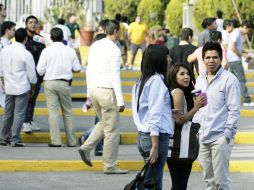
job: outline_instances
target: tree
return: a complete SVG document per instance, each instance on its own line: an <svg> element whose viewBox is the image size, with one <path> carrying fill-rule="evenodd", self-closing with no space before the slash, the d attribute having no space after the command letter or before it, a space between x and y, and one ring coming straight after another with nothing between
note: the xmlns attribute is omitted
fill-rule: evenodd
<svg viewBox="0 0 254 190"><path fill-rule="evenodd" d="M129 21L134 21L137 14L137 7L140 1L141 0L121 0L121 2L118 0L104 0L105 10L105 17L111 19L113 19L116 13L120 13L120 14L128 17Z"/></svg>
<svg viewBox="0 0 254 190"><path fill-rule="evenodd" d="M158 26L163 24L164 16L164 12L163 7L164 5L162 1L160 0L141 0L141 1L138 6L138 11L137 9L138 15L140 15L141 16L143 21L150 27Z"/></svg>
<svg viewBox="0 0 254 190"><path fill-rule="evenodd" d="M177 35L179 35L182 27L182 3L186 2L186 0L171 0L167 7L165 14L166 14L166 23L170 30L172 34Z"/></svg>
<svg viewBox="0 0 254 190"><path fill-rule="evenodd" d="M206 0L204 4L204 0L197 0L194 6L194 10L193 14L195 22L196 27L201 30L202 29L201 25L202 21L205 17L216 17L216 13L217 9L221 9L224 14L224 19L238 19L237 16L236 12L232 3L232 0ZM235 0L238 9L241 16L242 20L249 19L253 20L254 18L254 1L252 0Z"/></svg>

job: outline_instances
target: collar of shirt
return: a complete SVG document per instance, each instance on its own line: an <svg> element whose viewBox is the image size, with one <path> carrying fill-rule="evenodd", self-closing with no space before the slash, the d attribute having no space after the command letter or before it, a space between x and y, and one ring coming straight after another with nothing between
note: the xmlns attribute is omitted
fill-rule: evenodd
<svg viewBox="0 0 254 190"><path fill-rule="evenodd" d="M180 45L188 45L190 44L186 41L181 40L179 44Z"/></svg>
<svg viewBox="0 0 254 190"><path fill-rule="evenodd" d="M209 83L210 83L220 76L221 74L224 70L225 69L221 66L219 70L217 72ZM207 80L207 72L203 72L201 75L201 78L205 79L204 78Z"/></svg>

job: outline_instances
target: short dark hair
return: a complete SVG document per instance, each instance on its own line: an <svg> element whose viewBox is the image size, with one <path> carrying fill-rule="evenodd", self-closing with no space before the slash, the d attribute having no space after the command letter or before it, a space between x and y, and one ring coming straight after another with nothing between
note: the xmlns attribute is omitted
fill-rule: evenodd
<svg viewBox="0 0 254 190"><path fill-rule="evenodd" d="M128 23L128 19L127 16L122 16L121 19L122 22Z"/></svg>
<svg viewBox="0 0 254 190"><path fill-rule="evenodd" d="M193 37L193 30L190 28L183 28L182 31L181 35L181 39L187 41L189 40L189 37Z"/></svg>
<svg viewBox="0 0 254 190"><path fill-rule="evenodd" d="M100 33L96 35L93 40L93 43L96 41L100 40L106 37L106 34L104 33Z"/></svg>
<svg viewBox="0 0 254 190"><path fill-rule="evenodd" d="M183 88L177 83L177 79L176 76L180 68L181 67L182 67L188 70L190 77L190 79L192 75L193 75L191 70L190 67L189 67L185 64L181 63L178 63L171 65L168 77L168 83L171 90L175 89L176 88ZM190 81L189 87L191 85L192 85Z"/></svg>
<svg viewBox="0 0 254 190"><path fill-rule="evenodd" d="M212 24L213 24L216 19L215 17L209 17L205 18L202 22L202 27L205 29Z"/></svg>
<svg viewBox="0 0 254 190"><path fill-rule="evenodd" d="M0 4L0 11L2 11L4 6L3 4Z"/></svg>
<svg viewBox="0 0 254 190"><path fill-rule="evenodd" d="M226 20L224 20L223 23L223 29L226 30L227 26L234 26L233 21L228 19Z"/></svg>
<svg viewBox="0 0 254 190"><path fill-rule="evenodd" d="M98 27L101 27L105 32L107 24L109 21L109 19L104 19L100 21L98 25Z"/></svg>
<svg viewBox="0 0 254 190"><path fill-rule="evenodd" d="M65 23L65 19L61 18L58 19L58 24L64 25Z"/></svg>
<svg viewBox="0 0 254 190"><path fill-rule="evenodd" d="M218 42L218 40L222 40L222 33L219 31L211 31L210 34L210 40L214 42Z"/></svg>
<svg viewBox="0 0 254 190"><path fill-rule="evenodd" d="M116 13L115 16L115 20L119 22L121 21L121 17L122 17L120 13Z"/></svg>
<svg viewBox="0 0 254 190"><path fill-rule="evenodd" d="M239 26L239 21L236 19L232 19L233 24L234 28L238 28Z"/></svg>
<svg viewBox="0 0 254 190"><path fill-rule="evenodd" d="M15 39L16 41L21 43L24 42L25 38L28 36L27 32L25 28L20 28L16 30L15 33Z"/></svg>
<svg viewBox="0 0 254 190"><path fill-rule="evenodd" d="M63 40L63 33L62 29L58 28L52 28L50 32L50 35L53 42L62 42Z"/></svg>
<svg viewBox="0 0 254 190"><path fill-rule="evenodd" d="M118 22L114 20L111 20L107 23L105 31L107 35L113 35L116 29L117 32L118 30L119 32L120 27Z"/></svg>
<svg viewBox="0 0 254 190"><path fill-rule="evenodd" d="M8 30L9 30L17 25L13 22L9 21L4 21L6 22L3 22L1 31L2 33L3 36L8 28Z"/></svg>
<svg viewBox="0 0 254 190"><path fill-rule="evenodd" d="M30 19L35 19L38 23L38 21L37 17L36 17L32 15L31 15L27 17L25 21L26 26L27 24L28 23Z"/></svg>
<svg viewBox="0 0 254 190"><path fill-rule="evenodd" d="M245 26L250 29L253 29L254 27L253 22L250 20L246 20L244 21L243 21L241 26L245 27L243 26Z"/></svg>
<svg viewBox="0 0 254 190"><path fill-rule="evenodd" d="M223 13L219 8L216 12L217 17L221 19L223 17Z"/></svg>
<svg viewBox="0 0 254 190"><path fill-rule="evenodd" d="M207 51L211 51L214 50L218 52L220 59L221 61L222 59L222 50L221 45L217 42L210 41L210 42L205 43L205 44L202 49L202 57L204 60L205 54Z"/></svg>

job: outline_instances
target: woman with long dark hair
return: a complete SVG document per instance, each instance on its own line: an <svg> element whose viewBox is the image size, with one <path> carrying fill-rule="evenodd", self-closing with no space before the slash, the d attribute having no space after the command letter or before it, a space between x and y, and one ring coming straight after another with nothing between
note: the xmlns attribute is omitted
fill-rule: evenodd
<svg viewBox="0 0 254 190"><path fill-rule="evenodd" d="M174 123L178 123L175 127L180 127L185 123L192 120L192 118L197 111L206 104L206 97L202 95L197 96L195 99L193 108L191 108L188 112L187 107L188 103L184 95L184 90L191 89L189 85L192 85L190 80L192 75L190 68L185 64L179 64L179 63L171 66L168 78L169 87L170 87L173 100L174 109L182 111L183 115L173 118L175 119ZM172 190L186 190L190 173L192 168L192 162L179 162L168 157L167 162L171 177L172 181ZM178 139L174 139L175 142ZM190 138L186 136L185 138Z"/></svg>
<svg viewBox="0 0 254 190"><path fill-rule="evenodd" d="M173 134L172 121L171 101L170 94L166 80L167 68L167 56L166 54L159 45L149 45L143 55L141 65L141 77L133 87L132 96L132 102L133 118L138 130L138 148L140 153L144 159L145 162L149 162L151 166L145 176L145 189L154 189L154 185L156 185L156 190L162 190L163 169L167 158L168 150L169 137Z"/></svg>

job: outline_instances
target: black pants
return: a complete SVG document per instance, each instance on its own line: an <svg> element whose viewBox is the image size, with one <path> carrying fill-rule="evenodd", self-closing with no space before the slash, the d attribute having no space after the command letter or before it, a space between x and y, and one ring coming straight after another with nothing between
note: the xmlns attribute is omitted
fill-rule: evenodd
<svg viewBox="0 0 254 190"><path fill-rule="evenodd" d="M182 164L176 163L168 158L167 161L168 168L170 172L172 182L172 186L171 190L186 190L187 188L188 181L191 171L192 167L192 163Z"/></svg>
<svg viewBox="0 0 254 190"><path fill-rule="evenodd" d="M34 121L33 120L34 111L36 100L39 94L41 87L41 83L43 83L39 81L35 84L35 88L34 93L32 96L30 96L28 103L27 109L26 112L25 123L30 122Z"/></svg>

